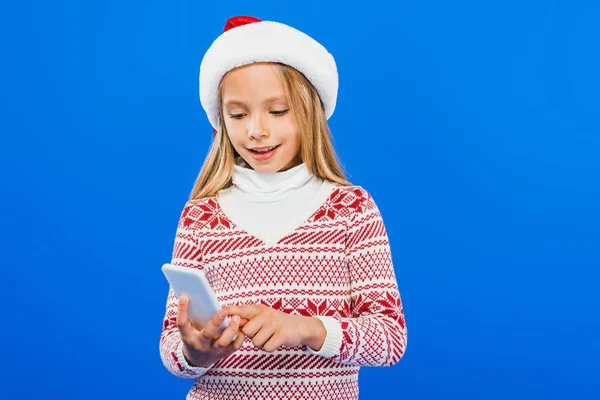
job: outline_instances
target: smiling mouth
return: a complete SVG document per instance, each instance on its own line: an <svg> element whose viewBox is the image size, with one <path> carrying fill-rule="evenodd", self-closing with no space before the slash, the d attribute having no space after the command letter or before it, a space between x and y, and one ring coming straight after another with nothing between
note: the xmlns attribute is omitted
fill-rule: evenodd
<svg viewBox="0 0 600 400"><path fill-rule="evenodd" d="M267 153L279 147L281 145L275 145L277 146L265 147L264 147L249 149L248 150L256 154L262 154Z"/></svg>

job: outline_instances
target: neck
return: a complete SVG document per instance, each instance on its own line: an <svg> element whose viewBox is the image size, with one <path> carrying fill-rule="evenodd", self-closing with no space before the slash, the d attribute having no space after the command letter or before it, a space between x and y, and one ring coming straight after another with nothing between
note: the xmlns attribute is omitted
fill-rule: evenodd
<svg viewBox="0 0 600 400"><path fill-rule="evenodd" d="M247 165L241 158L234 167L232 178L233 183L237 190L243 195L254 198L258 201L273 201L287 196L295 191L300 189L310 181L315 178L308 170L305 164L302 163L284 171L272 173L261 173L251 169Z"/></svg>

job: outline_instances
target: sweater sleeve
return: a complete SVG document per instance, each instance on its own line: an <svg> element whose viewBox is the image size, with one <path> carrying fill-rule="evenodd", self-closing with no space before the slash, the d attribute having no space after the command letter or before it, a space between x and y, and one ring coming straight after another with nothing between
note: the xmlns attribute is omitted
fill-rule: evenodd
<svg viewBox="0 0 600 400"><path fill-rule="evenodd" d="M370 195L361 189L361 200L356 207L357 212L351 217L347 240L347 261L351 282L351 316L343 318L328 316L319 316L327 331L326 338L321 350L314 353L348 365L369 366L390 366L396 364L404 354L407 343L407 332L403 309L393 266L388 238L380 212Z"/></svg>
<svg viewBox="0 0 600 400"><path fill-rule="evenodd" d="M176 318L178 310L178 298L172 288L169 288L162 331L160 338L160 353L162 361L167 370L176 376L183 378L194 379L205 374L209 368L194 367L190 366L183 354L183 344L180 333L176 324ZM202 269L201 250L196 237L193 234L191 227L193 224L193 205L188 203L184 208L177 228L171 264L176 265L193 267Z"/></svg>

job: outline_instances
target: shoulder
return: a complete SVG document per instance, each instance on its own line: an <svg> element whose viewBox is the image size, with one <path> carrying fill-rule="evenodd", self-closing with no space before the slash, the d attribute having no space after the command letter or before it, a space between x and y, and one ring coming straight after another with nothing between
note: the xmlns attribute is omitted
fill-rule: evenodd
<svg viewBox="0 0 600 400"><path fill-rule="evenodd" d="M193 230L197 230L211 224L216 220L218 220L221 213L221 210L216 196L212 196L210 197L188 200L185 204L181 213L179 224L179 228Z"/></svg>
<svg viewBox="0 0 600 400"><path fill-rule="evenodd" d="M378 211L376 204L369 192L361 186L351 185L353 186L335 186L327 200L314 216L314 221L333 220L340 218L348 221L352 221L358 216Z"/></svg>
<svg viewBox="0 0 600 400"><path fill-rule="evenodd" d="M360 213L377 208L377 206L373 198L369 192L364 188L360 186L353 185L351 186L338 186L332 193L331 200L340 206L345 207L352 211Z"/></svg>

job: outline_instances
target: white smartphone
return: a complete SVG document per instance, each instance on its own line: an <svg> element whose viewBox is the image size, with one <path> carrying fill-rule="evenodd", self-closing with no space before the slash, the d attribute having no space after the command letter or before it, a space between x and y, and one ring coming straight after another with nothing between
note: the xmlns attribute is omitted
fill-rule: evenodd
<svg viewBox="0 0 600 400"><path fill-rule="evenodd" d="M213 318L217 311L222 308L216 296L203 272L195 268L178 266L167 263L163 265L162 271L178 298L183 294L187 295L189 299L189 317L192 322L198 329L207 325L209 321ZM229 324L229 318L226 318L218 329L222 332Z"/></svg>

